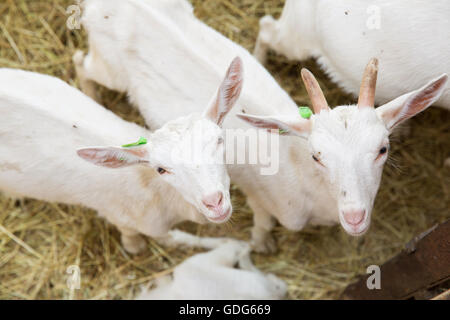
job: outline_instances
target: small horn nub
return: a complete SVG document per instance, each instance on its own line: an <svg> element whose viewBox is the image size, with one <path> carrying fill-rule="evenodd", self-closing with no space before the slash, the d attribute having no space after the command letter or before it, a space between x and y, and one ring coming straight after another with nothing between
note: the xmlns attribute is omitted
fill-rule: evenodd
<svg viewBox="0 0 450 320"><path fill-rule="evenodd" d="M377 78L378 70L378 59L372 58L367 65L362 79L359 96L358 103L358 107L375 107L375 95Z"/></svg>
<svg viewBox="0 0 450 320"><path fill-rule="evenodd" d="M314 76L310 71L305 68L301 69L301 75L307 91L312 104L313 108L315 114L319 114L323 109L329 109L329 107L325 97L321 89L319 84Z"/></svg>

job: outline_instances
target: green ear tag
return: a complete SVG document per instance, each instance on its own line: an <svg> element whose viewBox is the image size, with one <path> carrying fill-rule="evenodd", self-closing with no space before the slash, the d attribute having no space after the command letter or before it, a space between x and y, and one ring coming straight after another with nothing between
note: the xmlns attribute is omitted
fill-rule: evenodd
<svg viewBox="0 0 450 320"><path fill-rule="evenodd" d="M141 136L137 142L128 144L122 145L123 148L135 147L136 146L143 145L147 144L147 139L142 137Z"/></svg>
<svg viewBox="0 0 450 320"><path fill-rule="evenodd" d="M287 133L288 131L281 129L279 129L279 134L281 135Z"/></svg>
<svg viewBox="0 0 450 320"><path fill-rule="evenodd" d="M305 106L302 106L298 108L299 110L299 114L300 114L302 118L307 119L309 119L313 113L312 112L310 108Z"/></svg>

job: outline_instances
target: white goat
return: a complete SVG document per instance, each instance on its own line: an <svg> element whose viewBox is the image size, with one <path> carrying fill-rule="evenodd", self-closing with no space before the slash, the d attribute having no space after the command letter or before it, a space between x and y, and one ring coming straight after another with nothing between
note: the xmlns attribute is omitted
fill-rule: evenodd
<svg viewBox="0 0 450 320"><path fill-rule="evenodd" d="M204 253L197 254L189 258L175 268L172 276L167 276L157 280L157 287L149 291L145 290L138 296L137 300L248 300L252 299L261 300L268 300L283 299L287 292L287 287L284 281L271 274L264 274L253 265L250 256L250 247L246 242L228 239L212 239L208 238L196 239L192 236L184 234L180 237L176 236L180 242L188 243L192 246L201 247L214 250Z"/></svg>
<svg viewBox="0 0 450 320"><path fill-rule="evenodd" d="M316 79L307 69L302 69L302 76L313 106L315 114L307 118L299 116L254 116L240 113L238 117L259 128L274 129L281 130L280 134L298 136L307 140L309 151L319 171L326 176L331 183L338 198L339 218L342 225L347 232L354 235L359 235L366 232L370 223L370 213L380 181L383 167L386 160L389 148L389 136L396 126L427 108L439 99L447 84L448 76L444 74L416 91L405 94L378 108L374 109L375 99L375 92L378 69L378 60L374 58L370 61L365 70L360 89L358 104L349 106L339 106L331 110ZM339 180L339 184L334 183Z"/></svg>
<svg viewBox="0 0 450 320"><path fill-rule="evenodd" d="M246 79L238 105L240 111L247 114L266 115L282 115L291 119L298 119L298 108L294 102L257 60L244 49L196 19L188 2L184 0L112 0L108 1L86 0L82 21L88 32L90 52L82 61L82 53L76 53L79 63L77 68L83 88L94 96L95 92L92 81L120 91L127 91L131 99L139 108L150 126L158 127L170 119L198 110L200 105L206 104L215 88L212 84L220 77L220 72L234 56L239 55L245 64ZM231 165L228 169L232 179L247 196L247 200L254 213L255 226L252 231L253 245L256 251L262 252L273 251L276 247L270 232L274 225L274 216L286 228L297 231L302 229L307 223L328 225L340 222L349 234L355 235L367 230L374 201L379 185L385 155L375 162L371 157L388 146L388 135L393 126L386 117L387 128L372 108L342 108L315 116L311 130L311 140L288 138L280 140L279 156L281 165L276 175L260 175L260 166ZM409 110L408 116L424 110L427 105L402 105L403 97L389 105L396 110ZM242 128L243 122L234 117L228 117L224 123L224 128ZM312 150L317 158L320 151L327 169L317 164L311 157ZM355 226L355 219L363 214L363 222ZM432 92L435 97L442 93L442 86ZM424 94L423 90L412 94ZM249 151L237 150L241 154Z"/></svg>
<svg viewBox="0 0 450 320"><path fill-rule="evenodd" d="M303 60L315 56L318 62L331 78L347 92L357 95L359 89L360 71L371 57L375 57L382 61L377 89L376 102L382 104L396 98L399 92L412 91L439 74L450 73L450 1L446 0L427 1L423 0L373 0L369 1L353 0L287 0L280 19L276 21L270 16L263 17L260 21L260 30L255 50L255 56L264 63L269 48L293 60ZM450 110L450 88L446 88L440 100L435 103Z"/></svg>
<svg viewBox="0 0 450 320"><path fill-rule="evenodd" d="M208 221L218 223L226 221L232 213L229 191L230 180L222 159L224 155L223 133L219 125L238 97L242 82L242 67L240 59L236 59L231 66L223 83L203 115L192 115L171 121L153 133L121 119L66 83L54 77L11 69L0 69L0 111L2 115L0 129L0 189L9 195L70 204L81 204L97 210L99 214L118 227L122 234L122 241L126 250L135 253L143 249L146 243L139 233L154 237L170 243L168 232L176 223L186 220L203 223ZM135 140L139 136L148 138L148 143L132 147L96 147L79 149L77 154L77 148L88 145L117 145ZM199 162L184 162L182 157L188 147ZM122 168L114 171L108 168ZM98 167L88 161L103 167Z"/></svg>

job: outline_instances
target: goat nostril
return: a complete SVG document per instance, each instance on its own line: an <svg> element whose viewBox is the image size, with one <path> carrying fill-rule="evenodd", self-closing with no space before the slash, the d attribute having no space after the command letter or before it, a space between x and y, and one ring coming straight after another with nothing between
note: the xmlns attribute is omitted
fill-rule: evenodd
<svg viewBox="0 0 450 320"><path fill-rule="evenodd" d="M222 204L223 198L223 193L221 192L217 192L215 193L210 195L206 197L202 200L203 204L209 209L213 209L217 208Z"/></svg>
<svg viewBox="0 0 450 320"><path fill-rule="evenodd" d="M350 224L355 226L359 224L364 220L365 214L365 210L350 210L343 213L345 221Z"/></svg>

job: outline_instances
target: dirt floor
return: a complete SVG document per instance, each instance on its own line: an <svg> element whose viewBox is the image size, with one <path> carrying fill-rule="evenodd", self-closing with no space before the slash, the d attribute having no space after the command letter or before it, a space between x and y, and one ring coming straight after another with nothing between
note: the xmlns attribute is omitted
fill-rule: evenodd
<svg viewBox="0 0 450 320"><path fill-rule="evenodd" d="M432 108L407 123L412 133L394 138L390 160L385 168L382 182L376 202L371 230L362 238L351 238L339 227L310 227L299 233L290 232L280 226L274 229L280 252L269 256L254 254L253 257L258 267L267 272L272 272L288 282L290 299L333 299L338 297L342 290L370 265L382 263L400 251L413 236L437 223L450 218L450 169L443 166L444 159L450 156L450 112ZM138 256L128 255L121 246L118 230L95 215L94 211L80 207L29 200L14 200L0 195L0 299L129 299L134 297L142 285L167 272L196 251L167 249L148 238L148 251ZM76 0L2 0L0 4L0 67L19 68L54 75L76 86L76 80L71 57L77 48L86 48L86 39L84 30L70 31L66 26L66 8ZM284 1L216 0L193 0L196 15L208 24L248 49L253 50L258 28L258 19L266 14L280 15ZM344 94L326 78L313 61L289 62L281 56L270 54L267 68L299 105L308 105L309 101L299 77L300 67L306 66L316 74L331 105L354 102L353 98ZM200 235L225 235L249 240L252 221L252 214L239 190L233 188L234 217L231 223L219 226L200 226L183 223L182 228ZM137 111L130 107L123 95L101 89L103 104L126 119L144 124ZM67 268L72 265L80 266L81 273L81 290L69 290L67 284Z"/></svg>

